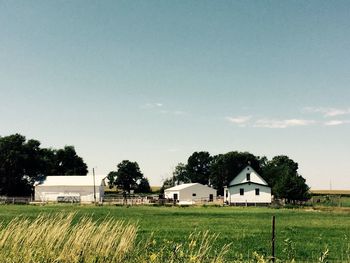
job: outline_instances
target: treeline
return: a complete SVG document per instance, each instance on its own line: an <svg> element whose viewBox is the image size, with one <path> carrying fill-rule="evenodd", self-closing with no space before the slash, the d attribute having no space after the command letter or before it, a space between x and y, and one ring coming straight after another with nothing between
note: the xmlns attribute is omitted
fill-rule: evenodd
<svg viewBox="0 0 350 263"><path fill-rule="evenodd" d="M86 175L88 172L87 166L81 157L78 156L73 146L66 146L62 149L43 148L39 146L42 144L37 140L32 139L26 140L25 136L18 134L2 137L0 135L0 195L13 196L29 196L33 191L34 182L42 180L48 175Z"/></svg>
<svg viewBox="0 0 350 263"><path fill-rule="evenodd" d="M33 139L26 140L25 136L17 134L0 137L0 195L11 196L30 196L34 190L34 183L40 181L44 180L46 176L53 175L86 175L88 172L88 167L82 158L78 156L73 146L66 146L62 149L45 148L41 147L40 141ZM151 189L148 179L143 175L137 163L125 160L117 165L117 171L112 171L108 174L109 186L115 187L128 193L132 190L138 193L150 193Z"/></svg>
<svg viewBox="0 0 350 263"><path fill-rule="evenodd" d="M305 180L298 172L298 164L288 157L284 155L276 156L269 160L265 157L256 156L248 152L240 152L234 151L223 154L212 156L207 152L203 151L199 152L194 152L188 159L186 164L180 163L176 166L172 177L165 180L161 190L183 183L199 183L209 185L218 190L218 195L223 195L224 186L228 186L231 181L249 164L256 172L260 174L269 185L275 198L284 199L288 202L303 201L309 199L309 188Z"/></svg>
<svg viewBox="0 0 350 263"><path fill-rule="evenodd" d="M287 156L276 156L270 160L265 157L256 156L248 152L230 152L213 156L203 150L192 154L188 159L186 164L180 163L176 166L172 177L165 180L161 190L183 183L196 182L217 188L219 196L223 194L223 190L245 166L249 165L264 178L272 189L272 194L277 198L283 198L288 202L303 201L309 198L309 188L304 179L298 172L298 164ZM78 156L73 146L66 146L62 149L42 148L40 141L32 139L28 140L22 135L16 134L0 138L0 195L13 196L27 196L33 193L34 182L43 180L48 175L86 175L88 171L87 166L82 158ZM117 171L111 171L108 175L110 187L116 187L129 194L131 190L141 193L151 192L148 180L142 173L137 163L125 160L117 165Z"/></svg>

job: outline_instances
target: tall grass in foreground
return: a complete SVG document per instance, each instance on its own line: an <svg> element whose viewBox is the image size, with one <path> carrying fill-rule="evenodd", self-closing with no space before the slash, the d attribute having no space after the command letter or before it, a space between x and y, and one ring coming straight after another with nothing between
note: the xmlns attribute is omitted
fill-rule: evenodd
<svg viewBox="0 0 350 263"><path fill-rule="evenodd" d="M40 215L34 220L18 217L14 219L7 225L0 225L0 263L39 263L43 262L69 263L128 262L191 262L195 263L206 262L218 263L225 262L224 257L228 249L227 244L218 251L214 251L215 257L208 258L212 253L212 244L218 237L207 232L190 235L183 243L179 244L169 241L159 246L155 246L155 241L151 235L147 240L136 241L138 226L107 218L96 222L87 216L81 218L74 224L75 213L70 214L50 215Z"/></svg>
<svg viewBox="0 0 350 263"><path fill-rule="evenodd" d="M229 262L224 259L230 245L225 245L217 251L213 251L213 245L217 239L217 235L212 235L207 231L205 232L198 232L190 234L188 238L183 240L181 244L170 240L164 240L163 245L159 246L158 247L152 235L146 242L140 242L139 248L134 255L134 262L148 262L163 263L165 262L170 263L180 263L184 262L199 263L205 262L218 263ZM216 255L214 256L208 256L210 255Z"/></svg>
<svg viewBox="0 0 350 263"><path fill-rule="evenodd" d="M137 227L120 221L116 221L109 219L105 219L100 222L95 222L89 217L83 217L75 224L71 224L75 214L70 214L66 215L40 215L33 221L23 218L15 218L6 226L1 226L0 231L0 262L23 262L23 263L36 262L121 262L125 256L133 247L137 233Z"/></svg>

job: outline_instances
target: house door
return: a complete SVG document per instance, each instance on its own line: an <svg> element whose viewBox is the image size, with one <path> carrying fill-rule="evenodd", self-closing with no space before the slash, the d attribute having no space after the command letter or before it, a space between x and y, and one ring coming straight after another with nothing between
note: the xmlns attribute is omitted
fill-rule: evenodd
<svg viewBox="0 0 350 263"><path fill-rule="evenodd" d="M179 194L175 193L174 192L173 197L174 200L178 200L178 195Z"/></svg>
<svg viewBox="0 0 350 263"><path fill-rule="evenodd" d="M213 202L213 194L210 194L209 197L209 201L212 202Z"/></svg>

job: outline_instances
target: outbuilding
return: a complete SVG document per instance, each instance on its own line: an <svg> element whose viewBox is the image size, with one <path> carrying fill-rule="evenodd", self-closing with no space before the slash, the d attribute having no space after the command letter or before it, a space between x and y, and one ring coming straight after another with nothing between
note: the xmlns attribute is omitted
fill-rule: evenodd
<svg viewBox="0 0 350 263"><path fill-rule="evenodd" d="M35 201L46 202L80 202L85 203L98 202L102 202L104 194L104 190L105 184L104 179L106 176L99 175L94 177L89 175L83 176L76 176L60 175L58 176L47 176L45 180L36 184L35 187Z"/></svg>
<svg viewBox="0 0 350 263"><path fill-rule="evenodd" d="M164 193L165 198L173 200L178 203L181 204L191 204L203 202L210 202L216 200L216 190L212 188L205 185L203 185L199 183L187 183L179 185L166 189Z"/></svg>
<svg viewBox="0 0 350 263"><path fill-rule="evenodd" d="M266 182L251 166L247 166L232 180L228 186L224 188L224 199L225 203L232 205L266 205L271 203L272 198L271 193L271 189Z"/></svg>

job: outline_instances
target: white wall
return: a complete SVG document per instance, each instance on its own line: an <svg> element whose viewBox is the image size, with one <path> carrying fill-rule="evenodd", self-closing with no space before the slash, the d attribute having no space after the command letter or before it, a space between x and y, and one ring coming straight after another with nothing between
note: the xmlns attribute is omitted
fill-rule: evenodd
<svg viewBox="0 0 350 263"><path fill-rule="evenodd" d="M170 191L165 190L164 193L164 197L167 199L174 199L174 194L177 194L178 195L178 199L179 199L179 195L180 195L179 191L172 191L168 190Z"/></svg>
<svg viewBox="0 0 350 263"><path fill-rule="evenodd" d="M79 197L81 202L89 203L90 202L94 202L94 190L93 186L43 186L39 185L35 187L35 201L48 202L57 202L58 197L66 196L70 196ZM96 196L96 201L101 202L103 198L104 194L104 186L95 186Z"/></svg>
<svg viewBox="0 0 350 263"><path fill-rule="evenodd" d="M225 189L224 197L224 201L230 203L271 203L271 191L270 187L252 183L250 184L245 184L234 186L229 187ZM244 190L244 195L240 195L240 189L243 188ZM256 196L255 189L259 189L260 194ZM226 190L228 194L227 196L226 194Z"/></svg>
<svg viewBox="0 0 350 263"><path fill-rule="evenodd" d="M176 193L178 194L178 198L179 202L192 202L209 200L209 197L211 193L213 196L213 200L217 199L216 198L216 190L207 186L199 184L195 184L195 185L190 186L180 190L165 190L164 194L166 198L173 199L173 195ZM194 197L193 194L197 194Z"/></svg>

